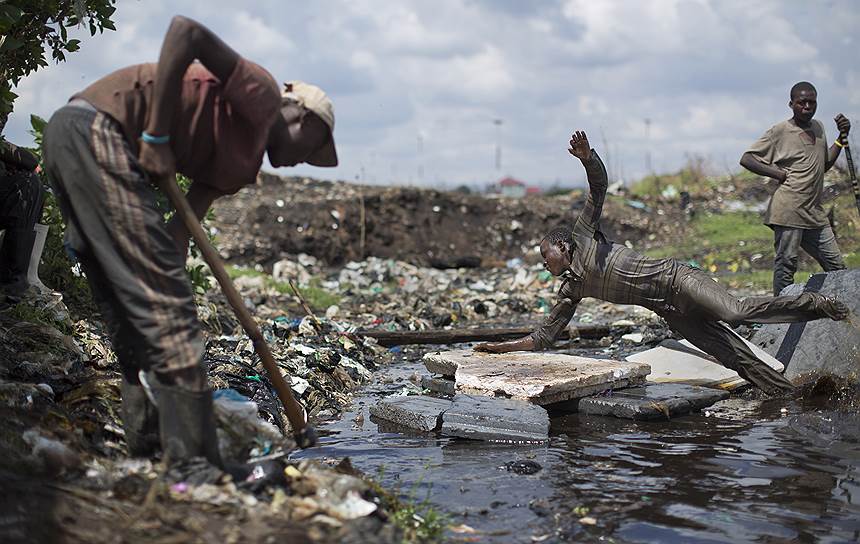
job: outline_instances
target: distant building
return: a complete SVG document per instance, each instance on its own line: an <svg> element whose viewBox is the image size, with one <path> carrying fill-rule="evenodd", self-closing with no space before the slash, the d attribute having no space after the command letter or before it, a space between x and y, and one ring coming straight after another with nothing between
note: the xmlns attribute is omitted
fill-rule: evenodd
<svg viewBox="0 0 860 544"><path fill-rule="evenodd" d="M520 198L526 195L527 191L527 187L525 183L512 177L505 177L497 183L500 192L503 196L515 198Z"/></svg>

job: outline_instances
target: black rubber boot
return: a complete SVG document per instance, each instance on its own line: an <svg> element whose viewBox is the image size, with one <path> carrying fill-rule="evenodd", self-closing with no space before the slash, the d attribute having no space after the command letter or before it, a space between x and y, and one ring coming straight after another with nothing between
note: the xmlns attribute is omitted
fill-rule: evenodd
<svg viewBox="0 0 860 544"><path fill-rule="evenodd" d="M127 446L130 455L134 457L149 457L157 451L160 445L158 411L146 394L142 386L132 384L123 377L121 385L121 411Z"/></svg>
<svg viewBox="0 0 860 544"><path fill-rule="evenodd" d="M203 457L218 468L224 468L218 448L212 393L209 389L197 392L174 386L169 386L159 383L157 379L147 380L152 389L158 404L160 439L163 452L169 463L184 461L196 457Z"/></svg>
<svg viewBox="0 0 860 544"><path fill-rule="evenodd" d="M27 287L27 272L30 260L30 255L35 238L35 232L31 229L12 228L7 230L4 237L0 259L2 270L0 270L0 282L5 295L13 302L20 301Z"/></svg>

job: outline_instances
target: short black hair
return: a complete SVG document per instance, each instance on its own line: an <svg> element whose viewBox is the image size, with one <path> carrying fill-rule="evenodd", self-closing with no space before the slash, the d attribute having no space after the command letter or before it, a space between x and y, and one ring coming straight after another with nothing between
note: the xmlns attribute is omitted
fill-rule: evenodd
<svg viewBox="0 0 860 544"><path fill-rule="evenodd" d="M567 242L573 248L573 234L571 229L565 226L559 225L548 232L541 242L546 241L553 245L557 244L559 242Z"/></svg>
<svg viewBox="0 0 860 544"><path fill-rule="evenodd" d="M792 86L790 93L790 99L793 101L796 95L803 91L810 91L817 94L816 88L809 82L805 81L801 81Z"/></svg>

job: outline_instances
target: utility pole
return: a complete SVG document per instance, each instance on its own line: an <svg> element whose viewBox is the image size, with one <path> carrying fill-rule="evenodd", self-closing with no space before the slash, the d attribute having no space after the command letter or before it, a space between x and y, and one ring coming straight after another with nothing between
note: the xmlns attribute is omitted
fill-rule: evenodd
<svg viewBox="0 0 860 544"><path fill-rule="evenodd" d="M495 166L497 173L497 177L501 175L502 154L501 143L501 125L503 124L503 120L497 118L492 121L496 128L496 136L495 159Z"/></svg>
<svg viewBox="0 0 860 544"><path fill-rule="evenodd" d="M418 162L417 175L419 186L423 180L424 173L423 154L423 135L419 132L417 136L417 146Z"/></svg>
<svg viewBox="0 0 860 544"><path fill-rule="evenodd" d="M644 118L645 128L645 132L646 148L645 159L646 175L653 173L651 158L650 143L650 134L651 118Z"/></svg>

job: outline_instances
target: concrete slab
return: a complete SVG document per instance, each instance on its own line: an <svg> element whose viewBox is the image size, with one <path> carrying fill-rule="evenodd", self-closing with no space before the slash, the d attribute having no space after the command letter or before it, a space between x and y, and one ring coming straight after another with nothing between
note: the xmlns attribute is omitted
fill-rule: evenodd
<svg viewBox="0 0 860 544"><path fill-rule="evenodd" d="M429 376L421 376L420 386L425 389L429 389L431 392L443 395L453 396L455 393L455 382L453 379L445 378L440 378Z"/></svg>
<svg viewBox="0 0 860 544"><path fill-rule="evenodd" d="M579 401L579 412L583 414L612 416L627 419L644 420L665 419L686 414L709 406L730 396L727 391L711 388L679 384L654 384L614 391L610 394L585 398Z"/></svg>
<svg viewBox="0 0 860 544"><path fill-rule="evenodd" d="M518 400L459 394L454 397L452 405L442 416L441 435L499 442L543 442L548 440L549 426L549 417L545 409L528 402Z"/></svg>
<svg viewBox="0 0 860 544"><path fill-rule="evenodd" d="M453 403L449 400L426 396L404 396L383 399L369 409L371 417L391 423L397 427L422 432L429 432L439 430L441 423L441 416L443 412L450 408Z"/></svg>
<svg viewBox="0 0 860 544"><path fill-rule="evenodd" d="M657 347L628 356L627 361L646 363L651 366L651 373L646 380L652 383L680 383L732 390L747 383L736 372L721 365L711 356L699 350L686 340L679 341L670 339L660 343ZM783 365L770 354L738 335L758 357L777 371L783 371Z"/></svg>
<svg viewBox="0 0 860 544"><path fill-rule="evenodd" d="M811 291L838 298L850 308L852 315L849 320L837 322L826 318L803 323L763 325L752 337L753 342L764 349L785 365L787 378L795 382L809 381L820 375L831 374L849 379L860 380L860 269L847 270L815 274L804 284L794 284L785 288L782 294L799 294L804 291Z"/></svg>
<svg viewBox="0 0 860 544"><path fill-rule="evenodd" d="M456 392L461 393L511 398L528 401L540 405L544 405L592 395L610 389L627 387L643 383L650 370L648 364L593 359L563 354L540 352L515 352L503 354L491 354L475 352L471 350L428 353L424 357L425 366L433 373L453 372L456 383Z"/></svg>

